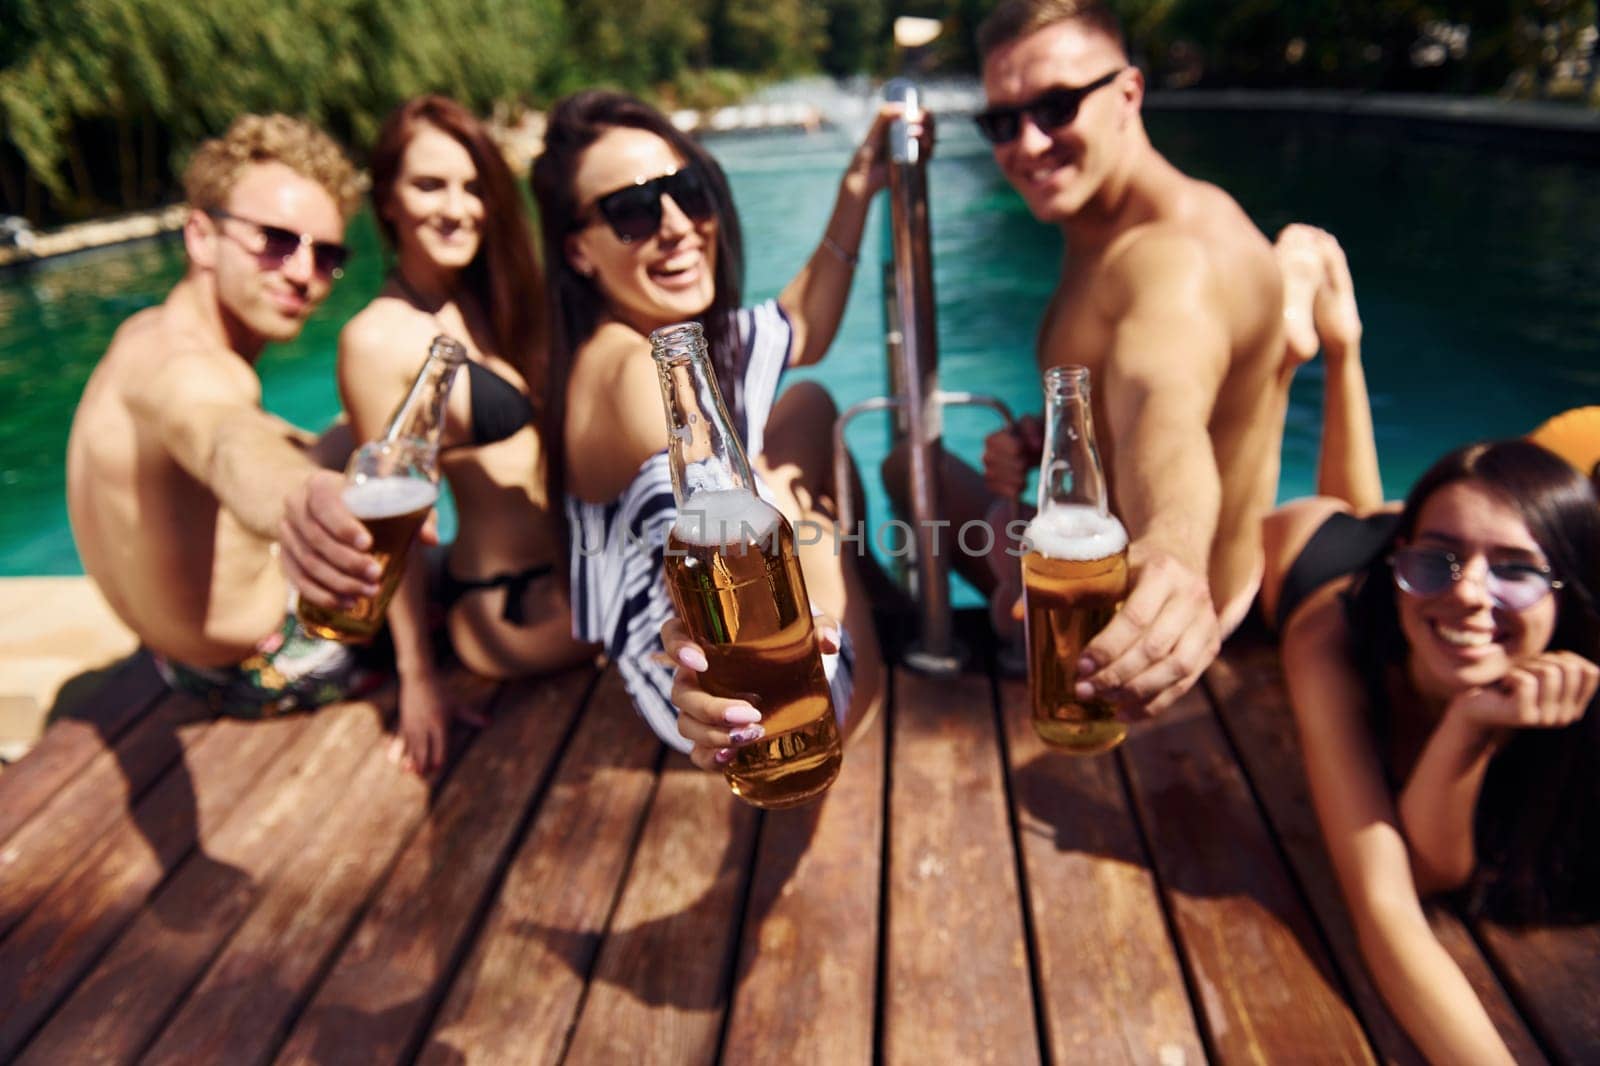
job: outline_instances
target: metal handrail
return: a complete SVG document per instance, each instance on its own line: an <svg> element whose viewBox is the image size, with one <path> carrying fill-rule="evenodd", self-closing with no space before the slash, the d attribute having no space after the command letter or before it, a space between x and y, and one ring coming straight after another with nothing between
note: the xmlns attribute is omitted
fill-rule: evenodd
<svg viewBox="0 0 1600 1066"><path fill-rule="evenodd" d="M905 105L905 116L891 123L888 130L890 259L884 266L885 339L892 396L872 398L855 404L838 417L834 429L835 488L842 525L848 534L856 532L844 428L861 413L894 410L893 439L907 448L912 549L919 621L919 635L904 655L906 666L933 677L959 674L966 656L952 634L949 559L937 550L941 514L943 408L950 405L980 405L996 410L1010 426L1015 424L1007 407L995 398L964 392L939 390L937 338L925 153L922 142L912 134L911 123L920 117L919 91L912 82L898 78L885 86L885 99Z"/></svg>

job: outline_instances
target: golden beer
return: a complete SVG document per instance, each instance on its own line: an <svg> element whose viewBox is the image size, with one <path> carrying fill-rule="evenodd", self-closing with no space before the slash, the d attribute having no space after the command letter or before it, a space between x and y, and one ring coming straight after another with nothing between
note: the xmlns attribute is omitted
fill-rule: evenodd
<svg viewBox="0 0 1600 1066"><path fill-rule="evenodd" d="M371 640L383 623L386 610L404 572L405 558L416 534L437 499L437 484L424 478L404 476L370 478L348 485L343 492L346 504L367 529L373 541L369 551L382 568L377 596L360 598L347 609L324 608L301 599L296 613L303 628L317 637L348 643L362 643Z"/></svg>
<svg viewBox="0 0 1600 1066"><path fill-rule="evenodd" d="M1031 523L1026 538L1033 549L1022 558L1030 697L1034 729L1048 745L1077 754L1095 754L1111 750L1125 738L1126 726L1116 719L1114 705L1101 699L1083 700L1076 697L1077 665L1084 647L1111 620L1127 587L1126 535L1117 519L1086 508L1067 507L1045 512Z"/></svg>
<svg viewBox="0 0 1600 1066"><path fill-rule="evenodd" d="M687 503L667 539L665 569L674 605L691 638L705 651L709 668L699 676L702 688L713 695L747 700L762 713L763 738L737 748L724 771L733 793L756 806L771 809L794 806L820 795L837 778L842 762L842 746L790 525L777 511L747 491L698 494Z"/></svg>

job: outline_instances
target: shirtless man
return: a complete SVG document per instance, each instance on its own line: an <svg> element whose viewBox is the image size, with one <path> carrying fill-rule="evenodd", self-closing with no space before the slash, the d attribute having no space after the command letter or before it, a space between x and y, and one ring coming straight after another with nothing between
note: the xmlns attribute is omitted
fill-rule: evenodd
<svg viewBox="0 0 1600 1066"><path fill-rule="evenodd" d="M1124 608L1084 651L1078 690L1152 713L1169 705L1190 687L1249 609L1262 575L1261 520L1274 503L1288 375L1280 373L1285 350L1282 284L1270 244L1229 195L1179 172L1151 146L1142 123L1143 75L1130 65L1116 18L1097 0L1006 0L978 30L987 107L978 120L999 167L1040 221L1061 227L1068 247L1061 278L1039 331L1039 369L1072 363L1090 368L1099 441L1116 511L1130 532L1130 589ZM1039 422L1029 418L1022 434L997 433L986 443L984 489L971 474L949 484L957 522L984 515L996 499L1016 499L1042 445ZM1020 586L1014 558L993 593L1003 610Z"/></svg>
<svg viewBox="0 0 1600 1066"><path fill-rule="evenodd" d="M351 658L341 646L310 639L294 625L274 542L286 505L320 466L341 464L349 450L348 433L332 432L321 441L263 411L255 364L267 343L293 339L342 272L344 228L360 197L357 175L333 140L309 125L281 115L240 117L224 137L201 144L183 177L191 211L182 232L190 267L163 303L124 321L87 385L73 423L67 454L69 511L80 558L116 612L153 652L170 685L202 696L217 711L251 716L316 705L344 695Z"/></svg>

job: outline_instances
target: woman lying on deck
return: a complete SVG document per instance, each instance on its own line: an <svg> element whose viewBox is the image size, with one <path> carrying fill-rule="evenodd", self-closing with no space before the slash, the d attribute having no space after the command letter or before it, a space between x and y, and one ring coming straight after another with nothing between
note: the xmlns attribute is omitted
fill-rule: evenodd
<svg viewBox="0 0 1600 1066"><path fill-rule="evenodd" d="M1268 572L1262 601L1280 626L1282 660L1317 816L1368 966L1388 1004L1431 1062L1512 1062L1506 1047L1463 974L1429 928L1420 898L1456 891L1467 911L1510 922L1557 922L1600 918L1600 852L1591 841L1600 817L1600 712L1594 708L1600 657L1600 508L1591 483L1560 458L1525 440L1473 444L1449 453L1422 476L1399 511L1378 506L1376 459L1358 353L1359 325L1342 252L1326 234L1304 231L1281 239L1291 326L1316 324L1329 360L1319 497L1287 504L1267 521ZM1316 338L1301 330L1302 353Z"/></svg>
<svg viewBox="0 0 1600 1066"><path fill-rule="evenodd" d="M657 734L709 770L732 730L751 741L759 735L759 715L752 707L720 708L714 728L678 719L670 698L674 671L661 654L659 630L672 611L663 576L663 539L677 516L666 458L668 431L648 334L660 327L694 319L703 325L723 396L766 496L794 523L833 524L830 428L836 413L827 392L812 383L777 392L783 370L822 359L842 319L870 197L887 181L881 146L886 118L880 114L846 170L831 219L816 250L775 300L741 308L742 252L739 223L724 174L710 155L650 106L624 94L591 89L563 99L549 112L544 149L531 178L541 218L551 331L548 406L541 421L550 459L551 499L566 498L575 635L605 644L641 714ZM807 587L815 605L844 623L836 662L828 656L836 705L852 728L881 700L881 662L854 554L837 551L831 537L798 547Z"/></svg>

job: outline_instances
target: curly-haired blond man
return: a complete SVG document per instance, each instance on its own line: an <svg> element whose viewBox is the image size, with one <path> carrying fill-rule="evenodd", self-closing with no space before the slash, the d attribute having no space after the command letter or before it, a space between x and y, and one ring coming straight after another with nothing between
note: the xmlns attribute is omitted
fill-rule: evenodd
<svg viewBox="0 0 1600 1066"><path fill-rule="evenodd" d="M350 446L342 432L318 439L263 411L256 362L268 342L292 340L343 271L345 223L360 199L359 177L335 142L312 125L283 115L247 115L197 150L184 176L191 209L182 232L189 268L164 302L124 321L84 390L68 443L68 503L79 557L116 612L155 653L168 682L203 696L218 710L253 715L325 702L343 693L350 659L341 649L309 641L295 629L273 543L286 506L322 466L341 463Z"/></svg>

